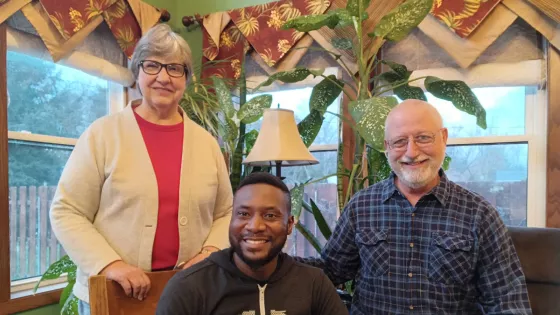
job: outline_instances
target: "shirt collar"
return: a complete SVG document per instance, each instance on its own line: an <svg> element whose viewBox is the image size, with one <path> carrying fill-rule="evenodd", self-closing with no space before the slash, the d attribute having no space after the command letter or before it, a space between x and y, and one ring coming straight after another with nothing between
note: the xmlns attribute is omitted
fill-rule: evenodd
<svg viewBox="0 0 560 315"><path fill-rule="evenodd" d="M443 169L439 169L440 182L426 195L432 195L444 206L446 205L450 194L450 183ZM382 183L382 190L381 194L383 203L386 201L395 194L399 192L395 184L396 174L392 171L388 179Z"/></svg>

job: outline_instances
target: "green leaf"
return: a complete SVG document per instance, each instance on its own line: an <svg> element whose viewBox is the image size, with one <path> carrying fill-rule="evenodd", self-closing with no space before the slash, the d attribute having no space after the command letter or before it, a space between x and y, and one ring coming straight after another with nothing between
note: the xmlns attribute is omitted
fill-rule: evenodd
<svg viewBox="0 0 560 315"><path fill-rule="evenodd" d="M308 32L319 29L324 26L326 26L332 29L336 27L340 27L352 24L352 17L349 12L345 9L337 9L328 12L324 14L316 15L306 15L295 18L290 20L283 24L282 29L287 30L294 29L300 32Z"/></svg>
<svg viewBox="0 0 560 315"><path fill-rule="evenodd" d="M330 228L320 210L313 200L314 199L310 199L311 207L312 207L313 215L318 227L325 239L325 241L329 239L332 233L331 229Z"/></svg>
<svg viewBox="0 0 560 315"><path fill-rule="evenodd" d="M69 257L70 256L66 255L62 257L62 258L50 265L46 272L42 276L35 286L34 291L35 292L43 280L51 280L59 278L63 273L74 273L74 280L77 267L74 263Z"/></svg>
<svg viewBox="0 0 560 315"><path fill-rule="evenodd" d="M368 149L367 156L369 163L369 167L368 172L371 178L369 178L371 182L368 184L372 185L389 177L391 173L391 169L386 156L384 153L374 149Z"/></svg>
<svg viewBox="0 0 560 315"><path fill-rule="evenodd" d="M60 312L61 315L77 315L78 313L78 304L79 300L72 294L66 301Z"/></svg>
<svg viewBox="0 0 560 315"><path fill-rule="evenodd" d="M345 38L333 38L331 42L334 47L340 50L352 50L353 46L353 43L351 39Z"/></svg>
<svg viewBox="0 0 560 315"><path fill-rule="evenodd" d="M298 184L300 185L296 185L290 190L291 202L291 213L294 217L295 222L297 223L301 214L303 200L304 186L303 184Z"/></svg>
<svg viewBox="0 0 560 315"><path fill-rule="evenodd" d="M442 167L444 171L447 171L449 169L451 161L452 161L452 158L450 156L446 155L443 162Z"/></svg>
<svg viewBox="0 0 560 315"><path fill-rule="evenodd" d="M313 87L310 99L310 112L314 110L319 111L323 115L324 115L329 105L333 103L342 91L342 87L343 87L345 83L337 79L335 75L329 75L329 76Z"/></svg>
<svg viewBox="0 0 560 315"><path fill-rule="evenodd" d="M60 297L59 301L59 305L63 308L66 303L67 299L72 295L72 291L73 287L75 284L76 280L75 279L73 280L69 280L67 285L63 290Z"/></svg>
<svg viewBox="0 0 560 315"><path fill-rule="evenodd" d="M258 136L259 132L256 130L251 130L250 132L245 134L245 142L246 152L248 155L254 145Z"/></svg>
<svg viewBox="0 0 560 315"><path fill-rule="evenodd" d="M233 120L226 116L225 118L226 122L224 126L224 141L229 142L227 143L232 143L237 139L239 130L237 125Z"/></svg>
<svg viewBox="0 0 560 315"><path fill-rule="evenodd" d="M424 100L422 101L427 101L427 99L424 92L421 88L417 87L411 86L408 84L397 87L393 89L393 91L401 100L413 99Z"/></svg>
<svg viewBox="0 0 560 315"><path fill-rule="evenodd" d="M214 76L212 77L215 89L221 109L225 113L228 118L232 118L235 113L235 109L234 107L230 90L222 79L218 77Z"/></svg>
<svg viewBox="0 0 560 315"><path fill-rule="evenodd" d="M361 11L365 12L369 5L371 0L349 0L346 7L346 10L353 16L359 16L360 14L360 10L359 6L361 1L361 6L362 4Z"/></svg>
<svg viewBox="0 0 560 315"><path fill-rule="evenodd" d="M314 73L308 69L304 68L295 68L287 71L277 72L273 74L265 81L260 84L254 89L255 91L262 87L271 85L274 81L278 80L285 83L293 83L301 81L308 77L311 73L315 75L316 71Z"/></svg>
<svg viewBox="0 0 560 315"><path fill-rule="evenodd" d="M369 99L349 102L349 110L351 115L356 123L356 127L359 133L365 140L369 144L379 151L384 151L384 125L386 117L390 111L397 103L396 97L373 97Z"/></svg>
<svg viewBox="0 0 560 315"><path fill-rule="evenodd" d="M475 116L477 119L477 125L484 129L487 129L486 116L486 111L470 88L462 81L450 81L442 80L436 77L430 76L425 79L424 84L428 92L439 98L446 100L451 101L456 108L462 111Z"/></svg>
<svg viewBox="0 0 560 315"><path fill-rule="evenodd" d="M312 144L319 132L323 122L324 116L318 111L312 110L297 126L301 137L307 148Z"/></svg>
<svg viewBox="0 0 560 315"><path fill-rule="evenodd" d="M306 239L314 248L319 254L322 250L322 247L319 240L315 237L313 233L304 225L299 222L298 221L295 225L296 228Z"/></svg>
<svg viewBox="0 0 560 315"><path fill-rule="evenodd" d="M433 0L407 0L384 16L377 25L373 33L367 35L371 37L377 36L392 41L398 41L404 39L410 32L413 29L422 22L422 21L430 11L432 7Z"/></svg>
<svg viewBox="0 0 560 315"><path fill-rule="evenodd" d="M255 122L261 118L263 114L265 109L270 108L272 101L272 96L267 94L263 95L260 95L252 99L246 103L242 105L240 109L237 113L237 117L242 123L249 124Z"/></svg>
<svg viewBox="0 0 560 315"><path fill-rule="evenodd" d="M381 62L384 64L388 65L398 76L401 80L408 79L412 73L412 71L409 71L405 65L399 64L391 61L387 61L383 60Z"/></svg>

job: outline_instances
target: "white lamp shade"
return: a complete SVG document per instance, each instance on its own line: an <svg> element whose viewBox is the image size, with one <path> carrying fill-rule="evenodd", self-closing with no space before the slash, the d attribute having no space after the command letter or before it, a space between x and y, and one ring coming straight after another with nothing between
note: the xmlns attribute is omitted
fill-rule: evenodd
<svg viewBox="0 0 560 315"><path fill-rule="evenodd" d="M293 111L284 109L268 109L264 111L263 120L259 134L253 147L243 163L250 166L275 166L277 161L281 162L281 166L292 166L318 164L318 160L311 154L303 142L298 131Z"/></svg>

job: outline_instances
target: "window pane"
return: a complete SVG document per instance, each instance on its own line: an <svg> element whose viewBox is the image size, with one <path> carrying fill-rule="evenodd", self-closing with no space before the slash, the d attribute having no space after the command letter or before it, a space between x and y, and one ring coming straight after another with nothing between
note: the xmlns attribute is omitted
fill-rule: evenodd
<svg viewBox="0 0 560 315"><path fill-rule="evenodd" d="M455 108L452 103L435 97L429 93L426 93L429 102L435 106L443 117L445 126L449 129L449 138L468 137L493 136L518 135L525 135L525 117L526 95L534 91L534 88L527 87L487 87L485 88L476 88L472 89L486 111L487 129L483 129L476 125L476 118Z"/></svg>
<svg viewBox="0 0 560 315"><path fill-rule="evenodd" d="M19 53L8 51L7 56L7 70L9 102L8 107L8 130L14 131L65 137L76 138L96 119L108 113L108 82L74 69Z"/></svg>
<svg viewBox="0 0 560 315"><path fill-rule="evenodd" d="M477 145L457 146L447 147L447 153L452 159L447 175L453 181L483 196L497 208L506 225L521 226L527 226L527 195L528 161L528 145L526 143L514 144Z"/></svg>
<svg viewBox="0 0 560 315"><path fill-rule="evenodd" d="M266 94L272 95L273 99L271 108L278 108L288 109L294 111L296 123L298 123L306 117L309 113L309 101L312 91L312 87L305 88L254 94L247 96L247 101L259 95ZM322 126L313 144L315 145L334 144L338 144L339 134L338 117L329 113L325 113ZM327 111L338 114L340 105L341 95L328 107ZM262 117L260 120L247 126L247 132L254 129L259 130L262 122Z"/></svg>
<svg viewBox="0 0 560 315"><path fill-rule="evenodd" d="M285 181L291 189L295 184L321 178L336 173L337 159L337 151L328 151L326 152L314 152L313 155L319 160L319 164L308 166L298 166L282 168L282 176L286 177ZM307 185L304 190L304 200L309 203L311 198L316 203L326 220L332 230L334 228L337 218L337 179L335 175L317 183ZM304 257L319 255L316 251L299 231L294 228L293 231L286 244L285 251L291 255ZM319 240L323 247L326 242L315 221L312 214L302 209L302 213L300 217L300 222L308 228Z"/></svg>
<svg viewBox="0 0 560 315"><path fill-rule="evenodd" d="M48 213L60 175L72 149L71 147L49 145L16 141L9 141L9 181L10 191L9 200L11 281L38 276L44 273L49 265L64 255L64 251L57 241L50 228Z"/></svg>

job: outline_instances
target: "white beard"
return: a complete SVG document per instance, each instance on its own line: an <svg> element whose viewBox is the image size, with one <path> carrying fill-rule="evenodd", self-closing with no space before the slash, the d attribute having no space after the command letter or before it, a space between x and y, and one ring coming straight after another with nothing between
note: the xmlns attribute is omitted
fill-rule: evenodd
<svg viewBox="0 0 560 315"><path fill-rule="evenodd" d="M413 160L402 158L398 161L389 161L391 167L399 179L401 181L407 186L413 189L417 189L425 186L433 180L438 174L439 169L441 166L431 158L424 156L420 156ZM427 159L424 166L419 169L415 170L409 170L405 169L401 162L411 163L415 161L419 161Z"/></svg>

